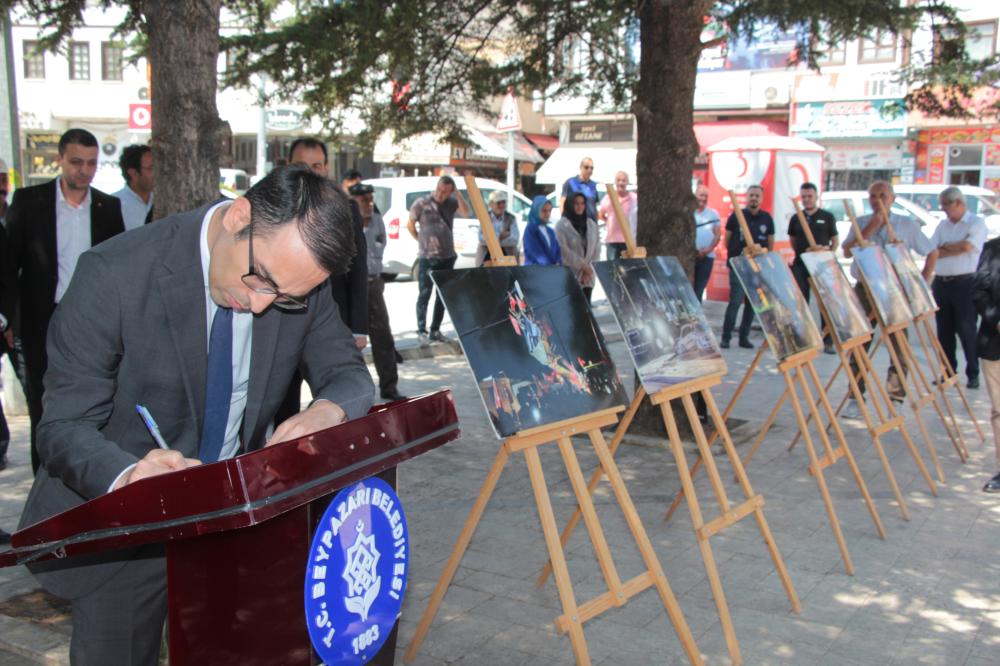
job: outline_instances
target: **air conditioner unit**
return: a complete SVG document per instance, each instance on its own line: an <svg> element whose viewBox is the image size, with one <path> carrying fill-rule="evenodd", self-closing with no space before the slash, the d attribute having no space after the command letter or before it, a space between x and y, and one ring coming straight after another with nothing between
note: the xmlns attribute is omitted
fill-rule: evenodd
<svg viewBox="0 0 1000 666"><path fill-rule="evenodd" d="M779 106L785 106L789 103L792 74L783 72L769 73L752 74L750 84L750 108L765 108Z"/></svg>

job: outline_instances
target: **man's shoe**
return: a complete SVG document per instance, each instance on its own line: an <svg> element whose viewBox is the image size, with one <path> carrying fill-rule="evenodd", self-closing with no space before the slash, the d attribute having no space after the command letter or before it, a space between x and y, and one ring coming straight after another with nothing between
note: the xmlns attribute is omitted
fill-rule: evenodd
<svg viewBox="0 0 1000 666"><path fill-rule="evenodd" d="M825 354L829 354L832 355L837 353L832 343L824 343L824 350L823 350Z"/></svg>
<svg viewBox="0 0 1000 666"><path fill-rule="evenodd" d="M429 339L433 342L442 342L440 343L450 342L450 339L444 335L439 331L434 331L430 333Z"/></svg>
<svg viewBox="0 0 1000 666"><path fill-rule="evenodd" d="M380 393L381 398L392 401L404 400L407 397L399 393L397 389L394 387L389 389L383 390Z"/></svg>
<svg viewBox="0 0 1000 666"><path fill-rule="evenodd" d="M987 493L1000 493L1000 473L999 473L988 481L983 488L983 491Z"/></svg>
<svg viewBox="0 0 1000 666"><path fill-rule="evenodd" d="M11 535L4 530L0 529L0 545L10 544L11 540ZM1000 486L997 487L1000 488Z"/></svg>
<svg viewBox="0 0 1000 666"><path fill-rule="evenodd" d="M430 338L426 332L418 332L417 337L419 346L424 347L429 346L430 342Z"/></svg>
<svg viewBox="0 0 1000 666"><path fill-rule="evenodd" d="M729 349L730 347L730 342L728 339L724 339L720 341L720 348L725 349Z"/></svg>
<svg viewBox="0 0 1000 666"><path fill-rule="evenodd" d="M847 401L847 403L841 414L842 418L854 420L862 418L862 414L858 400L852 398Z"/></svg>
<svg viewBox="0 0 1000 666"><path fill-rule="evenodd" d="M746 339L741 339L739 342L739 347L749 349L755 348L755 345Z"/></svg>
<svg viewBox="0 0 1000 666"><path fill-rule="evenodd" d="M404 363L404 359L403 357L398 350L394 350L395 362L396 360L397 365L403 364Z"/></svg>
<svg viewBox="0 0 1000 666"><path fill-rule="evenodd" d="M980 385L978 376L974 377L968 378L967 385L967 389L979 389Z"/></svg>

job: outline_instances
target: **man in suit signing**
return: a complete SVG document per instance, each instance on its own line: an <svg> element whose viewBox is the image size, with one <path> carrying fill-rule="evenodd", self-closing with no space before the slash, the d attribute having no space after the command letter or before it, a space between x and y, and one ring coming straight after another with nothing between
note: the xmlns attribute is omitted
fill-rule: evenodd
<svg viewBox="0 0 1000 666"><path fill-rule="evenodd" d="M67 290L80 255L89 248L124 231L120 200L90 187L98 166L98 143L94 135L84 129L70 129L61 136L58 146L61 174L57 179L41 185L19 189L15 193L6 218L10 260L14 271L18 274L17 303L18 313L15 319L15 334L21 339L24 355L25 386L31 426L31 454L33 470L38 472L37 432L42 413L42 380L47 367L46 334L53 311Z"/></svg>
<svg viewBox="0 0 1000 666"><path fill-rule="evenodd" d="M171 216L118 237L82 255L76 273L50 326L44 415L37 440L42 463L20 522L25 526L140 479L222 459L314 432L365 414L373 402L374 386L349 329L342 323L329 292L329 275L345 271L355 252L351 216L346 196L334 184L302 167L277 168L241 197ZM166 610L165 569L162 547L152 546L31 566L46 589L73 602L72 664L156 664ZM315 400L309 407L270 430L274 415L296 368L310 384ZM170 450L158 449L136 412L136 403L149 407Z"/></svg>

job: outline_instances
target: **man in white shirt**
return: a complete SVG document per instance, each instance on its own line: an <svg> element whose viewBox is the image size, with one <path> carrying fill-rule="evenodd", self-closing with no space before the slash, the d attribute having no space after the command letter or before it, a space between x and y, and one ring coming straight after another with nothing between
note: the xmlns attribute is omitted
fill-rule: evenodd
<svg viewBox="0 0 1000 666"><path fill-rule="evenodd" d="M153 207L153 158L150 145L134 144L125 147L122 151L119 161L122 174L127 185L113 194L121 200L123 220L127 231L144 225Z"/></svg>
<svg viewBox="0 0 1000 666"><path fill-rule="evenodd" d="M943 190L938 197L947 218L939 224L931 239L939 255L932 291L939 308L936 313L937 335L942 348L953 369L957 370L955 336L961 341L966 363L967 388L979 389L979 363L976 351L976 331L977 313L973 299L973 279L987 234L984 220L967 209L964 195L958 187L952 186Z"/></svg>
<svg viewBox="0 0 1000 666"><path fill-rule="evenodd" d="M926 257L923 273L924 278L929 281L934 271L938 255L936 248L920 229L920 223L909 217L892 213L891 208L895 198L893 186L886 181L875 181L868 187L869 202L873 211L889 211L889 218L896 240L908 249ZM858 226L862 231L862 236L868 243L884 247L890 242L884 214L874 213L857 218ZM890 364L886 378L887 389L893 400L902 401L905 396L902 381L907 369L901 350L894 346L904 374L903 378L899 377L894 366ZM873 307L861 282L858 266L852 263L851 274L858 282L854 288L867 313L871 316ZM859 243L853 227L842 245L844 257L851 258ZM852 356L850 368L853 374L857 377L858 369ZM858 381L862 394L865 390L864 382ZM856 411L856 406L851 405L850 412ZM866 351L870 343L866 343Z"/></svg>
<svg viewBox="0 0 1000 666"><path fill-rule="evenodd" d="M36 447L36 433L42 414L43 377L47 367L46 340L50 318L67 289L81 254L91 247L124 231L120 200L90 187L98 166L98 141L88 130L73 128L61 135L58 147L61 175L56 179L40 185L17 189L6 217L10 264L19 278L16 286L17 314L14 334L21 342L24 355L24 381L31 425L31 448L33 469L37 472L40 464Z"/></svg>
<svg viewBox="0 0 1000 666"><path fill-rule="evenodd" d="M708 188L702 184L696 189L697 207L694 213L696 254L693 286L697 300L702 301L704 290L710 278L714 263L715 255L714 251L720 240L722 228L721 219L717 211L707 205L709 196Z"/></svg>

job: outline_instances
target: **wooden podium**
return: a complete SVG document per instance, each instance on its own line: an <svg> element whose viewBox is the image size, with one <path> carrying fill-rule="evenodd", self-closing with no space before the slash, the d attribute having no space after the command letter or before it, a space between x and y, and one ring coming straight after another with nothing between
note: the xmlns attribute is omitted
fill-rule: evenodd
<svg viewBox="0 0 1000 666"><path fill-rule="evenodd" d="M136 482L17 532L12 537L12 550L0 553L0 567L113 551L154 543L166 544L170 664L312 665L313 655L304 614L304 586L309 547L316 526L334 492L460 437L457 414L449 390L374 407L368 416L307 436L230 459Z"/></svg>

